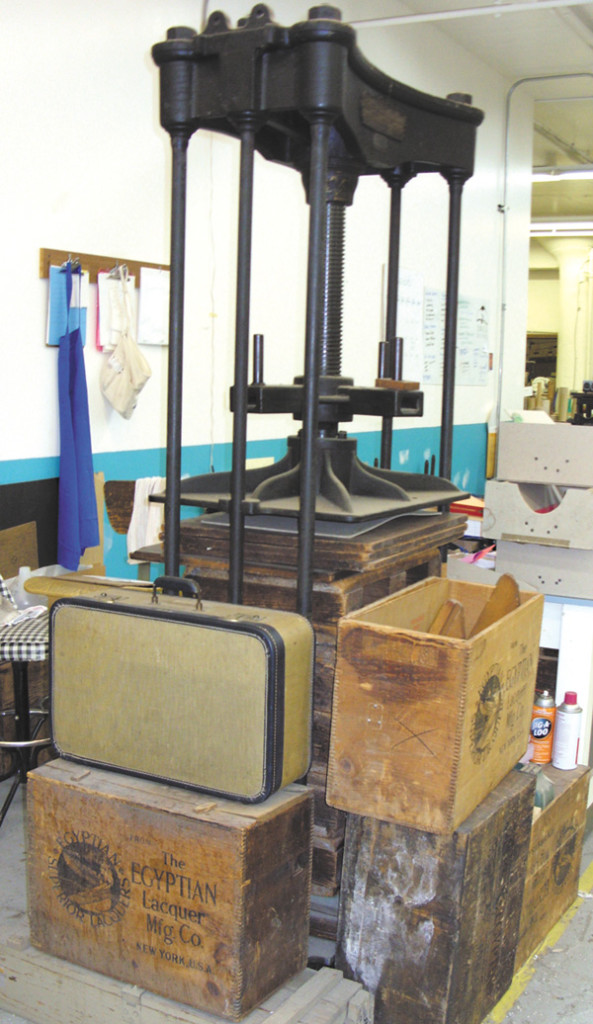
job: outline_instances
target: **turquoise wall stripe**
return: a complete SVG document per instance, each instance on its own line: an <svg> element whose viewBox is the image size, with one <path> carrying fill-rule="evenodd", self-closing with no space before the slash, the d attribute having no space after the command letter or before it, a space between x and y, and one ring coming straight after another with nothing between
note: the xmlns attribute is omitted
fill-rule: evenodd
<svg viewBox="0 0 593 1024"><path fill-rule="evenodd" d="M55 479L59 474L59 456L44 458L36 458L21 460L8 460L0 461L0 485L22 483L36 480Z"/></svg>
<svg viewBox="0 0 593 1024"><path fill-rule="evenodd" d="M484 494L487 438L486 423L459 425L454 428L452 471L453 482L461 489L480 496ZM396 428L393 435L392 468L403 472L422 473L426 462L434 455L438 474L440 434L439 427ZM95 471L105 473L105 480L124 479L165 475L165 448L96 453L93 458ZM212 467L217 473L231 469L232 447L230 443L213 446L201 445L184 447L182 454L182 475L196 475L207 473ZM59 457L0 461L0 484L10 484L57 477L59 473ZM104 530L105 565L108 576L131 578L137 576L137 567L127 563L126 536L115 534L105 517ZM248 458L271 457L277 462L286 452L286 439L251 441L247 447ZM373 464L380 454L380 431L356 434L358 455L363 462ZM187 509L184 515L195 516L196 509Z"/></svg>
<svg viewBox="0 0 593 1024"><path fill-rule="evenodd" d="M483 496L485 483L487 440L487 424L456 425L454 429L452 465L452 479L456 486L473 494ZM404 472L420 473L424 472L425 463L435 456L435 473L439 474L440 427L394 429L392 447L392 469ZM380 437L378 433L359 435L358 454L363 461L371 463L380 452Z"/></svg>

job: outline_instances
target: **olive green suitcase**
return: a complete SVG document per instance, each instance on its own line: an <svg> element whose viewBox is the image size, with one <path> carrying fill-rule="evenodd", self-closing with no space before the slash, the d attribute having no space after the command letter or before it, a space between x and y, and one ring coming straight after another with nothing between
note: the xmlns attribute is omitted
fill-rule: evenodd
<svg viewBox="0 0 593 1024"><path fill-rule="evenodd" d="M118 586L94 586L93 597L77 596L58 598L50 611L50 682L52 737L59 755L99 767L110 768L248 802L258 802L307 773L310 758L312 681L314 640L310 622L296 613L213 602L201 602L193 581L160 579L148 590L131 590Z"/></svg>

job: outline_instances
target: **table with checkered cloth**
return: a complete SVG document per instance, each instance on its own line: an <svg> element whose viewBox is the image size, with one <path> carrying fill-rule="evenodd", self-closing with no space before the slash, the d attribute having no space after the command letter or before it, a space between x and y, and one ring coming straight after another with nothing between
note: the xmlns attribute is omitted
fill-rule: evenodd
<svg viewBox="0 0 593 1024"><path fill-rule="evenodd" d="M35 618L25 619L19 622L13 622L0 626L0 660L23 662L34 661L42 661L48 658L49 644L49 619L47 610ZM0 575L0 595L14 604L14 598Z"/></svg>
<svg viewBox="0 0 593 1024"><path fill-rule="evenodd" d="M13 777L12 783L0 809L0 825L2 825L18 787L26 781L27 772L37 765L38 750L51 745L51 737L38 737L38 729L48 715L44 709L30 709L29 704L27 662L46 660L49 650L49 612L45 608L42 613L34 617L24 617L19 621L13 620L0 626L0 661L12 661L14 697L14 710L2 712L2 717L8 713L15 718L15 737L10 739L0 736L0 746L12 756L10 769L1 776L2 780ZM0 575L0 598L16 609L16 602ZM36 725L31 725L31 716L36 716Z"/></svg>

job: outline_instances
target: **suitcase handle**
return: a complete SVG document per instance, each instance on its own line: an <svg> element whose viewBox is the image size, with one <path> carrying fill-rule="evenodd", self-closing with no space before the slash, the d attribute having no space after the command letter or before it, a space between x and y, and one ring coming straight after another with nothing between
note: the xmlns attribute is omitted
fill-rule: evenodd
<svg viewBox="0 0 593 1024"><path fill-rule="evenodd" d="M196 602L196 610L200 611L202 608L201 593L198 584L192 579L167 576L160 576L154 580L152 595L152 603L158 604L158 590L165 594L169 594L175 596L181 595L190 598L195 598Z"/></svg>

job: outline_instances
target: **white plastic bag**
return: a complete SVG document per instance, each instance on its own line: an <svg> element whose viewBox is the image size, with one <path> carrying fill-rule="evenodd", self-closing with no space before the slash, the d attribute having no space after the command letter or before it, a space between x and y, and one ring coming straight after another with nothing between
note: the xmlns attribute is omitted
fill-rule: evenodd
<svg viewBox="0 0 593 1024"><path fill-rule="evenodd" d="M129 294L129 284L126 267L120 267L121 293L121 332L113 350L106 357L100 374L100 385L102 393L116 411L126 419L130 418L137 404L138 395L152 374L150 365L137 345L134 335Z"/></svg>

